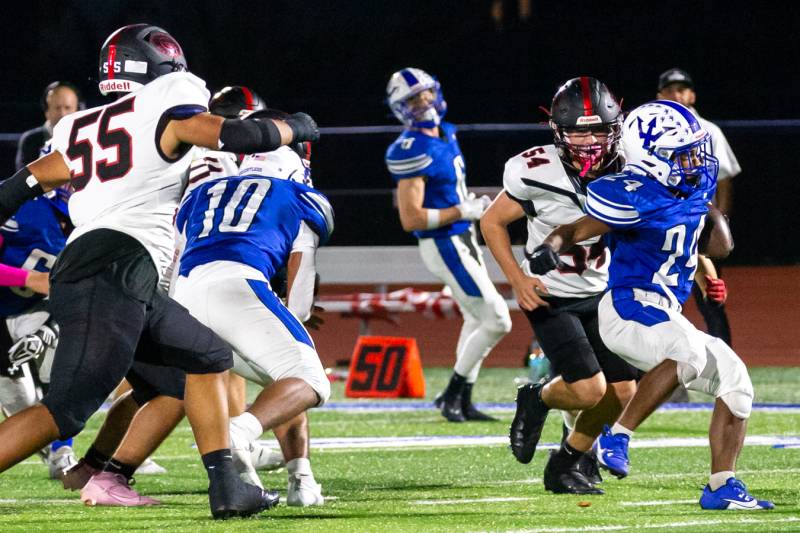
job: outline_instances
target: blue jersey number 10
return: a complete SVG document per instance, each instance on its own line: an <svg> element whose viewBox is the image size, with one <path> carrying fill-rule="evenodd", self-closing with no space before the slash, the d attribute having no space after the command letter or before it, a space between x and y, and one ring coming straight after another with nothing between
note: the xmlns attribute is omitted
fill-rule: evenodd
<svg viewBox="0 0 800 533"><path fill-rule="evenodd" d="M271 185L270 180L258 179L246 179L239 182L234 192L224 206L220 205L229 182L225 180L220 181L208 189L206 193L209 197L209 205L204 214L203 229L198 238L207 237L214 228L215 214L220 207L224 210L217 229L221 232L244 232L248 230Z"/></svg>

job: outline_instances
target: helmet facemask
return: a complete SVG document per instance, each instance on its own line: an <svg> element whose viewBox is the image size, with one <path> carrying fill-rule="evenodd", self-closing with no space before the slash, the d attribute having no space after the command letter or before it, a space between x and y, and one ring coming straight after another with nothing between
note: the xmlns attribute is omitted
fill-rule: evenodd
<svg viewBox="0 0 800 533"><path fill-rule="evenodd" d="M421 128L433 128L439 125L446 111L446 105L442 96L439 82L435 82L429 86L424 86L403 100L391 104L390 107L397 118L407 126ZM431 96L423 103L421 100L427 90Z"/></svg>
<svg viewBox="0 0 800 533"><path fill-rule="evenodd" d="M621 136L621 125L619 120L612 123L583 127L566 127L555 124L551 119L550 125L554 133L554 143L558 149L562 161L569 167L578 169L580 178L592 179L587 177L590 171L596 176L601 174L616 161L619 155L617 146ZM586 138L595 135L595 142L590 143L576 142L577 138Z"/></svg>
<svg viewBox="0 0 800 533"><path fill-rule="evenodd" d="M397 119L407 127L412 128L435 128L440 124L447 110L447 105L443 97L440 84L437 79L421 69L409 67L396 72L391 76L386 89L387 98L386 102Z"/></svg>
<svg viewBox="0 0 800 533"><path fill-rule="evenodd" d="M672 150L664 148L656 148L650 149L653 155L670 165L670 172L666 179L666 186L686 195L697 189L707 189L715 184L719 168L719 160L712 155L710 145L710 137L706 136L692 144Z"/></svg>

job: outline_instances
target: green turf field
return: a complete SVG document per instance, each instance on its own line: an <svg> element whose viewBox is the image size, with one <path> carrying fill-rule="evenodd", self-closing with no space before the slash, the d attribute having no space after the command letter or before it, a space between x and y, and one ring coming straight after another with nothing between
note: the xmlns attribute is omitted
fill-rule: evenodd
<svg viewBox="0 0 800 533"><path fill-rule="evenodd" d="M189 426L184 421L154 457L170 471L166 476L140 476L136 487L143 493L164 500L161 507L132 509L83 507L76 494L63 491L58 483L48 480L46 467L32 459L0 476L0 531L226 531L255 530L311 532L366 531L608 531L663 530L735 532L744 531L800 531L800 448L746 447L739 464L740 476L758 497L774 500L778 508L770 512L702 512L696 502L707 477L709 454L707 446L631 449L632 475L621 481L606 476L604 497L555 496L544 491L541 478L547 451L540 449L530 466L516 463L503 442L489 445L409 447L401 443L384 449L346 448L315 450L313 457L314 470L328 500L322 508L298 509L282 506L253 519L218 523L210 520L205 492L207 479L193 447ZM311 414L312 439L342 437L505 436L513 412L498 411L499 423L447 424L434 409L410 412L342 412L322 409ZM635 440L675 437L705 437L710 412L658 412L638 431ZM757 402L800 403L800 369L753 369ZM514 395L514 378L525 371L509 369L485 369L475 393L477 401L511 402ZM800 436L800 410L788 412L755 412L750 421L749 435ZM427 370L429 399L443 386L450 371L443 369ZM75 444L79 452L84 451L102 419L102 414L95 416ZM550 416L542 442L556 442L560 435L560 416ZM262 474L265 485L286 491L285 473ZM335 383L333 401L343 401L343 386ZM577 502L590 502L589 507L580 507Z"/></svg>

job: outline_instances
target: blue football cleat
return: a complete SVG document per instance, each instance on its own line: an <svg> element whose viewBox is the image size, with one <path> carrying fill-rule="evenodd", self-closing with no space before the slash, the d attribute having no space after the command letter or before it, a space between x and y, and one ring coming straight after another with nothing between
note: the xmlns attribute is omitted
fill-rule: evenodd
<svg viewBox="0 0 800 533"><path fill-rule="evenodd" d="M595 454L601 467L607 470L613 475L619 479L626 477L629 472L628 448L630 437L622 433L616 434L612 434L608 425L604 425L602 433L594 443L593 448Z"/></svg>
<svg viewBox="0 0 800 533"><path fill-rule="evenodd" d="M709 485L706 485L699 502L702 509L709 510L761 510L774 509L774 504L769 501L756 499L748 492L744 483L733 476L727 480L726 484L722 486L715 491L711 490Z"/></svg>

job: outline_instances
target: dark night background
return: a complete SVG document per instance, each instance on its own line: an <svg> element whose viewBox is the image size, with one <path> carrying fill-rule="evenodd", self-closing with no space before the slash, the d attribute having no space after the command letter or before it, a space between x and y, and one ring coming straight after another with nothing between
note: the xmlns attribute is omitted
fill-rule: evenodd
<svg viewBox="0 0 800 533"><path fill-rule="evenodd" d="M417 66L439 76L450 110L447 118L454 123L537 123L546 118L537 106L548 106L554 91L562 81L583 74L601 78L623 101L626 110L655 97L658 73L678 65L694 76L698 98L697 109L704 117L720 122L744 170L735 180L735 204L732 224L737 243L731 264L800 263L795 228L800 227L800 183L795 166L800 127L781 126L741 127L726 121L800 118L797 101L800 16L783 2L627 2L531 1L531 18L520 21L516 1L507 1L501 27L490 17L491 0L369 1L151 2L107 1L7 3L0 56L5 72L0 79L0 133L21 132L44 122L38 102L45 84L55 79L70 80L81 88L89 105L104 103L96 89L97 57L102 42L117 26L144 21L163 26L180 41L192 71L206 80L212 91L229 84L249 84L272 106L311 113L322 127L396 124L383 103L385 83L392 72L406 66ZM391 204L391 181L383 165L383 152L395 134L325 135L313 153L315 185L330 195L337 212L337 228L332 244L411 244L414 240L403 233ZM460 139L467 164L469 186L499 186L504 160L528 146L551 142L548 132L463 132ZM13 173L13 143L0 143L0 164L7 175Z"/></svg>

